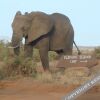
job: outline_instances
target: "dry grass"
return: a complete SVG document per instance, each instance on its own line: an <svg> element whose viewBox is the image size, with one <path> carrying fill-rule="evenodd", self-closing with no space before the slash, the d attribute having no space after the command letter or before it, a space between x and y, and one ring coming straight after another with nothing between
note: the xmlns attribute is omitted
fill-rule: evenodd
<svg viewBox="0 0 100 100"><path fill-rule="evenodd" d="M8 45L9 47L9 43L5 43L2 41L0 41L0 79L2 79L12 77L16 77L17 75L21 75L23 77L33 77L35 79L43 82L61 84L82 84L87 80L91 78L91 76L88 69L86 68L81 68L81 65L80 68L74 69L76 68L71 68L67 69L64 71L60 71L49 73L39 73L36 71L37 63L41 62L40 61L39 51L36 49L34 49L33 55L33 59L29 58L24 58L24 55L23 48L21 48L21 53L19 57L16 57L11 49L7 48ZM56 60L58 56L55 52L49 52L49 59L51 62L52 60L54 65L54 59L55 60ZM96 48L95 51L95 55L96 53L97 58L100 58L100 48ZM96 69L95 72L94 71L93 69L91 73L96 73Z"/></svg>
<svg viewBox="0 0 100 100"><path fill-rule="evenodd" d="M23 53L24 55L23 50L23 48L21 48L21 53L19 57L16 57L11 49L8 48L9 44L10 43L5 43L2 41L0 41L0 78L2 78L6 77L20 75L18 74L25 76L36 76L34 74L35 72L36 62L34 62L32 61L34 60L29 58L25 59Z"/></svg>
<svg viewBox="0 0 100 100"><path fill-rule="evenodd" d="M64 85L73 84L77 84L78 85L83 84L88 80L92 78L92 76L88 76L86 72L86 71L83 71L82 73L82 69L80 73L80 71L78 71L74 72L74 68L70 73L69 70L70 69L66 70L63 72L49 73L38 73L36 77L36 81L37 80L41 82L49 83L58 84L66 84ZM85 74L86 73L86 76Z"/></svg>
<svg viewBox="0 0 100 100"><path fill-rule="evenodd" d="M24 58L24 54L23 50L24 52L23 48L20 49L20 53L21 52L19 56L20 57L16 57L14 54L13 49L7 47L11 44L9 43L5 43L5 42L1 40L0 43L0 79L4 79L2 78L6 77L14 76L18 75L27 76L31 76L35 77L37 72L36 73L37 62L40 62L40 58L39 51L36 49L34 49L33 56L33 58ZM56 59L57 54L53 52L49 52L49 58L51 62L52 60Z"/></svg>

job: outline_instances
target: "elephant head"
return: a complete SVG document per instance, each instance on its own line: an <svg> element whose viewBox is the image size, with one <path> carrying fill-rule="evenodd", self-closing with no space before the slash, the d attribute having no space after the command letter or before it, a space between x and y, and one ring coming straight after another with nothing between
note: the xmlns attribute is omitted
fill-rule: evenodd
<svg viewBox="0 0 100 100"><path fill-rule="evenodd" d="M15 47L14 50L15 54L19 54L19 49L20 43L23 37L28 38L28 43L32 42L43 35L47 34L50 30L51 32L51 30L53 26L53 22L49 16L49 15L46 14L42 12L32 12L28 14L29 13L25 13L23 16L19 10L16 14L12 24L13 33L12 38L12 46Z"/></svg>

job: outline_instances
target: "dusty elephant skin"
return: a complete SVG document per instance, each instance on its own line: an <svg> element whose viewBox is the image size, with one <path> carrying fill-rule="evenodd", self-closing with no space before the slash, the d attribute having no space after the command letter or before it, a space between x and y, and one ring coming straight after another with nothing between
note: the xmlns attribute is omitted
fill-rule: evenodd
<svg viewBox="0 0 100 100"><path fill-rule="evenodd" d="M59 55L66 54L72 54L73 42L75 45L74 38L74 31L70 21L68 17L62 14L58 13L54 13L50 15L47 14L42 12L37 12L25 13L23 16L19 10L16 14L12 24L13 33L12 38L12 46L15 47L14 50L15 54L19 55L20 43L20 42L24 36L25 40L25 44L24 48L26 57L30 57L32 56L33 48L35 48L39 49L40 56L44 70L49 70L48 52L49 51L54 51L58 53Z"/></svg>

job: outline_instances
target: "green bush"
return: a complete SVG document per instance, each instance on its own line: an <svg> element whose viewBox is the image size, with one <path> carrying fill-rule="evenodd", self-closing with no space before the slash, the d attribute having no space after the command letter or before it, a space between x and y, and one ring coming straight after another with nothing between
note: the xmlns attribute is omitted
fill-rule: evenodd
<svg viewBox="0 0 100 100"><path fill-rule="evenodd" d="M13 49L9 48L10 44L11 43L5 43L5 42L1 40L0 43L0 62L2 62L3 64L4 62L4 66L1 65L1 63L0 64L1 69L0 70L0 79L4 78L5 77L20 75L27 76L35 76L36 70L35 71L36 63L37 62L33 62L33 59L26 58L28 59L24 58L24 54L23 49L22 47L20 51L21 51L21 52L19 56L18 57L14 55L15 54L11 52L13 52Z"/></svg>
<svg viewBox="0 0 100 100"><path fill-rule="evenodd" d="M5 74L3 70L0 70L0 80L1 80L5 78Z"/></svg>
<svg viewBox="0 0 100 100"><path fill-rule="evenodd" d="M38 49L34 49L33 52L33 60L36 62L40 62L40 58L39 51Z"/></svg>
<svg viewBox="0 0 100 100"><path fill-rule="evenodd" d="M58 56L56 52L52 51L49 51L49 60L51 61L56 60Z"/></svg>
<svg viewBox="0 0 100 100"><path fill-rule="evenodd" d="M34 49L33 56L33 60L36 62L40 62L40 58L39 51L38 49ZM51 61L56 60L58 55L57 54L57 53L53 51L49 51L48 53L49 61Z"/></svg>
<svg viewBox="0 0 100 100"><path fill-rule="evenodd" d="M19 56L20 57L17 57L10 59L5 62L7 66L5 68L6 72L6 76L9 76L7 77L12 76L20 75L25 76L33 76L33 73L35 77L36 71L36 66L37 66L35 62L32 61L34 60L30 58L24 59L23 57Z"/></svg>
<svg viewBox="0 0 100 100"><path fill-rule="evenodd" d="M0 60L4 60L7 59L8 55L8 49L6 47L6 43L5 45L4 41L1 40L0 43Z"/></svg>
<svg viewBox="0 0 100 100"><path fill-rule="evenodd" d="M9 48L10 44L9 42L4 42L2 39L0 42L0 61L6 62L7 60L13 57L14 57L13 49Z"/></svg>
<svg viewBox="0 0 100 100"><path fill-rule="evenodd" d="M25 58L24 55L24 50L23 46L21 47L20 52L21 52L19 56L18 57L14 55L13 50L14 49L8 48L10 45L9 41L8 43L5 43L5 42L1 40L0 43L0 62L3 62L4 64L4 66L1 66L0 64L0 67L2 67L2 69L0 69L0 79L4 78L5 77L20 75L27 76L31 76L35 77L37 72L36 71L37 62L40 62L40 58L39 51L38 49L34 49L33 56L32 60L31 58ZM56 59L57 58L57 54L55 52L51 51L47 54L50 54L48 55L49 57L49 61L52 61Z"/></svg>
<svg viewBox="0 0 100 100"><path fill-rule="evenodd" d="M95 48L94 53L96 57L96 58L100 59L100 47L96 47L98 48Z"/></svg>
<svg viewBox="0 0 100 100"><path fill-rule="evenodd" d="M50 61L56 60L58 56L56 52L52 51L50 51L49 50L48 55ZM39 51L38 49L34 49L33 56L34 61L39 62L40 62L40 58Z"/></svg>

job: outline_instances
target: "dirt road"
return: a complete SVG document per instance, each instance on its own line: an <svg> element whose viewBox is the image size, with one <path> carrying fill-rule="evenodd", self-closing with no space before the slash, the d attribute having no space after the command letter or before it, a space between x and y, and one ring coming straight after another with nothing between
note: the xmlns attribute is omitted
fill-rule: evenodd
<svg viewBox="0 0 100 100"><path fill-rule="evenodd" d="M0 100L62 100L62 97L67 94L67 93L71 91L77 87L79 86L75 85L68 85L68 86L52 84L42 83L35 81L34 80L29 78L24 78L26 79L21 79L9 81L6 81L8 80L0 82ZM84 95L77 99L78 100L100 100L100 87L95 87L94 89L90 89L92 90L90 91Z"/></svg>

